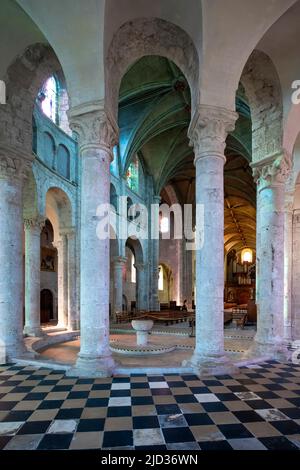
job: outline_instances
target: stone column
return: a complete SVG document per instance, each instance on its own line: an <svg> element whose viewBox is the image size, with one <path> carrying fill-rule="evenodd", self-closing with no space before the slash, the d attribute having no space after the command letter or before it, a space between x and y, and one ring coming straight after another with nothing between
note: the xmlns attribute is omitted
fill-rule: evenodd
<svg viewBox="0 0 300 470"><path fill-rule="evenodd" d="M57 250L58 270L58 322L57 327L65 329L68 327L68 246L67 235L63 231L59 233L61 238L53 243Z"/></svg>
<svg viewBox="0 0 300 470"><path fill-rule="evenodd" d="M25 241L25 317L24 334L28 336L34 336L38 337L44 335L41 328L40 315L40 266L41 262L40 257L40 239L41 231L44 225L45 219L40 217L28 219L24 219Z"/></svg>
<svg viewBox="0 0 300 470"><path fill-rule="evenodd" d="M160 311L160 306L158 289L159 269L159 248L160 244L159 239L151 239L152 247L152 252L151 275L151 290L150 307L151 311ZM153 196L153 204L160 204L162 198L158 195ZM158 230L159 235L159 217L155 220L151 220L151 224L155 225Z"/></svg>
<svg viewBox="0 0 300 470"><path fill-rule="evenodd" d="M257 232L260 236L260 241L257 247L257 255L260 261L258 276L259 289L258 306L257 331L254 344L250 352L256 354L282 358L286 353L286 349L283 343L284 333L283 309L284 305L284 184L290 171L291 161L287 154L281 153L252 164L254 178L257 183L257 205L259 212L257 216Z"/></svg>
<svg viewBox="0 0 300 470"><path fill-rule="evenodd" d="M79 318L76 306L76 240L75 236L76 230L72 227L70 228L66 228L60 231L67 238L67 243L66 260L64 264L64 275L67 274L67 279L65 279L66 286L67 308L67 326L70 331L76 331L79 327Z"/></svg>
<svg viewBox="0 0 300 470"><path fill-rule="evenodd" d="M109 233L104 236L100 232L101 219L100 211L104 204L107 209L110 202L110 164L113 157L112 150L117 141L117 130L116 126L103 108L99 108L98 103L90 103L72 109L69 113L71 127L78 135L79 150L82 161L81 190L81 257L80 316L80 350L75 368L69 373L81 376L108 376L112 374L115 366L109 346L109 316L110 246Z"/></svg>
<svg viewBox="0 0 300 470"><path fill-rule="evenodd" d="M126 265L127 259L128 258L124 257L118 256L120 257L116 257L113 261L114 271L114 303L113 301L114 307L113 317L115 320L115 313L118 312L122 312L123 296L123 276L124 266Z"/></svg>
<svg viewBox="0 0 300 470"><path fill-rule="evenodd" d="M194 354L188 363L199 374L217 374L232 373L235 369L226 358L224 350L224 172L225 159L224 152L227 133L233 131L237 113L221 108L202 105L192 122L189 131L189 135L191 142L194 147L196 174L196 216L197 238L202 241L199 245L196 252L196 340ZM201 206L204 211L204 221L199 220Z"/></svg>
<svg viewBox="0 0 300 470"><path fill-rule="evenodd" d="M147 311L148 310L147 299L147 290L146 273L147 275L146 268L146 264L141 263L137 263L135 264L137 276L136 293L137 293L136 298L137 310Z"/></svg>
<svg viewBox="0 0 300 470"><path fill-rule="evenodd" d="M292 293L291 297L292 303L291 314L292 332L292 336L293 340L298 340L300 337L300 317L299 313L300 309L300 291L299 287L300 283L300 209L295 209L293 212L292 240Z"/></svg>
<svg viewBox="0 0 300 470"><path fill-rule="evenodd" d="M23 185L26 174L31 165L32 157L21 153L3 145L0 145L0 222L1 226L0 231L0 358L1 362L9 361L16 357L22 355L25 351L23 336L23 256L22 251L23 213L22 201Z"/></svg>
<svg viewBox="0 0 300 470"><path fill-rule="evenodd" d="M284 340L288 345L292 340L292 273L293 251L293 204L290 198L286 201L284 211Z"/></svg>

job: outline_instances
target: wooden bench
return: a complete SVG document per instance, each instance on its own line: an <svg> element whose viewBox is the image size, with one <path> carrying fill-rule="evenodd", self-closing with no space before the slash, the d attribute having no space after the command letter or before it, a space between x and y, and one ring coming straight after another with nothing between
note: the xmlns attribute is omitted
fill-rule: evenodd
<svg viewBox="0 0 300 470"><path fill-rule="evenodd" d="M191 314L190 312L182 311L163 311L161 312L148 312L138 317L139 318L145 318L152 319L154 322L161 323L165 324L167 326L171 324L185 322L183 321L187 321Z"/></svg>

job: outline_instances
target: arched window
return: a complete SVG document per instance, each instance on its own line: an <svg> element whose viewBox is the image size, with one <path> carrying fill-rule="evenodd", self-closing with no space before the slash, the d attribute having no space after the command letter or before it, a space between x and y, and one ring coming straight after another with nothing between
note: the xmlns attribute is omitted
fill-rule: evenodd
<svg viewBox="0 0 300 470"><path fill-rule="evenodd" d="M45 115L49 117L55 124L58 124L58 84L56 79L53 75L47 79L47 80L38 95L38 100L40 103L41 108Z"/></svg>
<svg viewBox="0 0 300 470"><path fill-rule="evenodd" d="M128 168L126 175L127 184L132 191L138 192L139 188L139 161L137 156L135 156L132 160Z"/></svg>
<svg viewBox="0 0 300 470"><path fill-rule="evenodd" d="M132 248L128 246L126 246L125 253L126 259L127 257L126 270L126 274L125 276L126 282L132 283L136 283L136 277L135 256L134 252Z"/></svg>
<svg viewBox="0 0 300 470"><path fill-rule="evenodd" d="M160 265L159 268L158 286L158 290L161 291L165 290L164 289L164 277L163 266Z"/></svg>
<svg viewBox="0 0 300 470"><path fill-rule="evenodd" d="M247 248L242 250L241 257L242 263L252 263L253 257L253 253L251 249L249 248Z"/></svg>
<svg viewBox="0 0 300 470"><path fill-rule="evenodd" d="M70 179L70 155L68 150L65 146L61 145L59 145L57 155L57 169L60 174L61 175L68 179Z"/></svg>
<svg viewBox="0 0 300 470"><path fill-rule="evenodd" d="M44 132L44 150L43 159L47 165L51 168L53 168L54 164L55 148L55 143L53 137L48 132Z"/></svg>

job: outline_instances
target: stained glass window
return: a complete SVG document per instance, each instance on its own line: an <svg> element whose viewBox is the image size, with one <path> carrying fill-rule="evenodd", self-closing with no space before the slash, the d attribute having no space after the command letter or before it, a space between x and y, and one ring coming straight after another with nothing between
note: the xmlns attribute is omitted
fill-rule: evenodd
<svg viewBox="0 0 300 470"><path fill-rule="evenodd" d="M52 77L48 78L38 96L38 100L40 103L41 108L45 115L49 117L54 123L57 123L57 117L58 95L58 89L57 82L54 76L50 76Z"/></svg>
<svg viewBox="0 0 300 470"><path fill-rule="evenodd" d="M132 191L138 192L139 188L139 161L137 156L135 156L129 166L126 175L127 184Z"/></svg>

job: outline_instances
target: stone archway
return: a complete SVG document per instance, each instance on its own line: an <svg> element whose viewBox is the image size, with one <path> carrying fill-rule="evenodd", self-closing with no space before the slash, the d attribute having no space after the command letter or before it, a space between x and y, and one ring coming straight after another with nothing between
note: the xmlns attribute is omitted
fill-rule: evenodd
<svg viewBox="0 0 300 470"><path fill-rule="evenodd" d="M105 100L107 108L117 121L118 98L120 85L122 78L130 66L134 64L137 60L146 55L156 55L163 56L171 60L180 68L187 79L191 90L192 110L196 107L198 100L199 58L195 47L189 35L182 29L174 24L159 18L140 18L127 22L118 29L113 38L108 49L106 58L105 77L106 81Z"/></svg>

